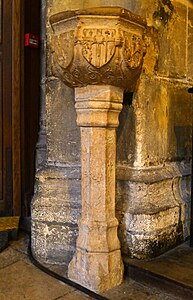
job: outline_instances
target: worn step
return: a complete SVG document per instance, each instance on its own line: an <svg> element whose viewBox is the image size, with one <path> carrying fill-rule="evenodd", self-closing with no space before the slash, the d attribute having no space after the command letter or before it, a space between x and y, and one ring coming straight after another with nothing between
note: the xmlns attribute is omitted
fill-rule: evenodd
<svg viewBox="0 0 193 300"><path fill-rule="evenodd" d="M18 216L9 216L7 217L0 217L0 252L7 247L9 239L10 240L16 240L18 235L19 219L21 218Z"/></svg>

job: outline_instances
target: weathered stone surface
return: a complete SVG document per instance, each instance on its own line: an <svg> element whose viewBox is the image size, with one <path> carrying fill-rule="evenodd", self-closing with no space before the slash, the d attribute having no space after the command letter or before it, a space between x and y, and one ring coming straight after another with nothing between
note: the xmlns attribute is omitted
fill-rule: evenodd
<svg viewBox="0 0 193 300"><path fill-rule="evenodd" d="M40 24L41 28L40 39L45 42L43 42L41 47L40 48L40 54L41 58L40 67L40 75L41 73L40 80L40 103L39 120L39 124L38 141L36 147L36 170L40 169L46 164L47 160L47 137L46 116L46 88L47 72L46 68L47 64L46 65L47 58L46 37L46 20L47 18L46 13L47 11L46 6L47 2L46 0L42 0L41 5L40 11L41 19L40 17L41 26Z"/></svg>
<svg viewBox="0 0 193 300"><path fill-rule="evenodd" d="M137 182L146 183L155 183L161 181L176 178L180 178L182 175L185 178L190 175L191 171L191 166L190 162L186 161L183 161L179 162L166 162L162 165L142 167L136 168L137 167L132 167L127 164L123 164L119 162L117 165L117 179L120 180Z"/></svg>
<svg viewBox="0 0 193 300"><path fill-rule="evenodd" d="M187 44L188 43L187 49L188 51L187 65L187 78L192 81L193 79L193 54L192 56L193 50L193 6L188 9L188 30L187 34L188 38Z"/></svg>
<svg viewBox="0 0 193 300"><path fill-rule="evenodd" d="M149 76L145 76L141 81L137 92L133 98L132 107L124 109L128 117L121 118L120 123L120 127L118 131L117 145L118 149L118 161L120 161L132 164L137 167L163 164L165 161L182 160L188 160L191 156L191 140L192 130L191 132L192 117L191 113L192 107L192 101L191 97L187 92L188 86L187 82L180 83L178 82L165 80L159 77L153 78ZM130 138L130 133L129 129L132 128L132 124L134 127L131 131L132 135ZM132 136L132 142L128 141ZM132 120L128 120L130 116Z"/></svg>
<svg viewBox="0 0 193 300"><path fill-rule="evenodd" d="M170 226L169 228L161 230L160 231L156 230L152 232L148 232L144 235L138 233L137 231L133 232L127 234L127 242L129 246L129 250L127 253L131 258L146 259L152 258L158 256L163 253L173 248L183 241L182 231L180 227L179 228L174 225L175 226ZM158 217L162 217L161 214L156 216L156 218Z"/></svg>
<svg viewBox="0 0 193 300"><path fill-rule="evenodd" d="M0 275L1 279L0 286L0 299L3 300L52 300L81 300L94 299L79 291L49 276L43 272L32 266L27 255L27 245L25 244L26 240L22 238L17 241L12 242L10 247L9 247L4 251L0 253ZM166 292L156 288L151 282L148 286L134 280L126 278L125 282L122 285L110 290L101 296L103 296L113 300L128 300L128 297L133 300L138 299L148 300L152 299L167 300L165 299L176 300L182 299L179 297L177 298L173 297L172 293L168 295ZM172 266L179 267L180 264L182 269L187 270L180 273L179 272L175 272L173 267L169 269L171 262L167 264L167 273L175 275L177 274L177 278L185 279L184 284L190 283L191 264L189 263L190 266L188 272L186 264L191 261L191 249L187 246L185 250L179 249L176 257L180 257L173 262ZM64 266L50 265L46 264L45 267L63 276L64 276ZM151 263L150 269L154 267L154 271L160 263L160 258L155 264ZM181 264L181 260L185 259L185 265ZM163 267L158 268L158 270L163 272ZM188 252L190 254L189 261L187 256ZM146 267L148 268L147 262ZM178 291L176 293L178 296Z"/></svg>
<svg viewBox="0 0 193 300"><path fill-rule="evenodd" d="M113 0L112 2L108 0L96 0L93 4L93 1L91 0L66 0L65 3L63 1L59 0L54 0L56 1L50 0L49 1L49 14L52 15L62 11L73 10L85 8L89 8L105 6L119 6L127 9L131 9L130 6L130 1L124 0L117 0L116 3Z"/></svg>
<svg viewBox="0 0 193 300"><path fill-rule="evenodd" d="M117 170L117 176L119 179L117 183L116 204L116 215L119 221L119 236L122 246L122 252L132 257L143 258L149 258L160 254L168 249L173 247L183 240L187 235L185 222L188 218L187 211L189 205L187 201L188 193L185 189L191 189L185 176L189 171L189 167L183 169L183 165L179 169L172 164L168 164L168 167L163 168L160 173L160 168L151 167L139 170L125 168L123 173L120 166ZM184 171L183 184L181 179L182 175L179 170Z"/></svg>
<svg viewBox="0 0 193 300"><path fill-rule="evenodd" d="M142 16L147 20L147 24L154 27L158 30L159 48L160 48L159 53L158 63L155 67L155 72L164 77L185 78L187 74L187 47L187 14L188 10L187 7L192 7L191 1L182 0L178 1L164 0L156 1L152 0L148 1L143 1L137 0L135 1L129 1L129 9L134 12Z"/></svg>
<svg viewBox="0 0 193 300"><path fill-rule="evenodd" d="M116 209L119 222L119 237L122 243L122 251L140 258L150 257L175 246L181 240L189 235L190 201L190 185L188 177L191 172L190 167L186 174L182 169L183 161L188 164L191 153L192 100L187 93L189 84L186 78L187 54L187 9L184 5L192 5L188 2L182 1L176 1L161 1L152 3L144 1L139 5L140 0L132 4L132 10L147 18L148 25L153 25L158 29L159 45L160 49L159 56L154 56L152 67L148 67L149 58L144 62L145 74L151 74L151 81L143 74L137 92L133 97L132 106L125 106L120 119L120 126L118 130L117 144L118 161L131 166L136 166L136 170L127 172L125 167L120 173L121 163L117 173L117 178L129 181L118 181ZM166 201L157 201L158 212L163 210L163 202L172 204L170 192L167 196L161 182L168 172L167 178L177 177L182 178L176 186L181 194L181 199L177 207L177 215L183 224L177 223L166 230L157 231L157 237L153 232L148 235L148 228L138 235L138 231L130 233L130 221L126 225L124 219L126 208L131 207L140 213L137 217L133 211L132 217L138 219L142 209L137 205L138 199L146 206L147 210L151 211L151 203L154 208L154 196L156 201L156 194L162 189L162 195ZM153 184L157 189L151 195L146 193L146 186L139 186L137 182L148 182L152 185L152 181L160 180L160 186ZM170 168L166 173L164 170L168 160L172 161L181 160L182 164L177 162L175 168L177 172L173 172ZM150 166L161 165L157 172L152 166L152 174L141 174L141 166ZM191 67L191 10L189 6L189 44L188 54ZM135 222L133 230L138 223L143 225L149 219L148 214L142 212L143 219L141 223ZM129 180L136 181L136 187L131 194L131 189ZM184 77L183 81L172 80L168 77ZM167 209L168 221L172 224L172 217ZM157 214L155 219L164 217ZM165 78L154 77L158 74ZM183 207L183 218L181 212L181 207ZM122 202L122 209L118 206ZM191 71L189 67L189 79ZM169 190L172 191L172 185Z"/></svg>
<svg viewBox="0 0 193 300"><path fill-rule="evenodd" d="M76 124L76 114L74 106L74 93L72 89L68 88L61 82L58 80L54 79L48 81L47 86L46 108L47 114L47 137L48 159L49 162L61 164L64 163L80 163L80 130Z"/></svg>
<svg viewBox="0 0 193 300"><path fill-rule="evenodd" d="M53 73L58 76L70 87L81 87L89 85L109 85L121 87L130 91L134 91L141 71L146 48L145 33L146 35L146 24L143 19L127 10L119 7L103 7L101 8L94 8L64 12L51 16L50 20L54 33L51 41Z"/></svg>
<svg viewBox="0 0 193 300"><path fill-rule="evenodd" d="M98 292L102 292L121 283L123 278L123 264L121 259L120 244L117 235L117 227L118 223L115 217L115 173L116 151L116 134L115 129L118 125L118 116L122 106L122 102L123 92L121 88L109 86L89 86L76 89L76 100L77 122L81 128L81 164L82 180L81 184L82 192L82 214L79 226L79 235L77 241L77 247L75 255L70 263L68 274L70 278Z"/></svg>
<svg viewBox="0 0 193 300"><path fill-rule="evenodd" d="M68 293L73 292L73 288L69 287L70 286L64 284L49 276L30 264L25 262L21 260L16 262L9 266L0 270L0 275L1 279L0 284L0 299L5 300L9 299L10 300L30 299L37 300L53 300L63 296Z"/></svg>
<svg viewBox="0 0 193 300"><path fill-rule="evenodd" d="M185 78L187 73L186 63L187 55L186 57L187 35L187 10L186 6L177 2L172 3L171 1L168 1L168 5L163 7L165 7L165 18L161 15L163 10L160 8L158 8L157 13L159 17L161 22L160 26L164 26L160 33L159 37L160 53L158 63L158 74L169 77L181 78ZM181 48L180 45L185 45Z"/></svg>
<svg viewBox="0 0 193 300"><path fill-rule="evenodd" d="M38 188L35 196L32 203L32 219L34 220L52 222L63 222L76 224L78 221L81 208L80 185L80 178L70 178L70 172L67 173L69 177L65 178L65 174L59 169L57 174L57 169L49 169L45 172L46 171L39 172L39 175L37 184ZM74 174L71 169L71 175L75 175ZM77 169L73 170L79 173Z"/></svg>
<svg viewBox="0 0 193 300"><path fill-rule="evenodd" d="M82 127L100 127L116 128L119 123L119 113L122 109L123 89L121 88L108 85L104 86L105 85L97 86L89 86L81 88L77 88L75 93L76 99L76 103L75 105L77 113L77 124ZM110 131L108 132L105 131L106 134L110 133ZM106 140L106 136L105 138L104 142ZM103 140L101 138L101 143ZM101 133L102 135L102 128ZM100 137L99 131L99 137Z"/></svg>
<svg viewBox="0 0 193 300"><path fill-rule="evenodd" d="M68 273L69 277L75 281L97 292L103 292L118 285L122 283L123 279L123 265L120 251L118 250L107 253L103 252L88 252L84 250L78 249L76 253L76 257L71 261ZM81 273L81 278L79 277Z"/></svg>
<svg viewBox="0 0 193 300"><path fill-rule="evenodd" d="M182 0L177 1L163 0L135 1L129 0L111 1L107 0L91 1L72 1L48 0L47 5L47 20L52 15L63 11L103 6L121 6L145 18L149 26L153 26L157 29L151 32L151 37L143 63L143 70L135 92L129 103L125 105L120 117L120 125L117 131L117 160L118 164L117 173L116 214L120 222L119 233L123 252L141 258L153 256L159 254L157 250L165 251L176 244L181 238L186 238L189 233L190 201L190 173L192 110L192 96L187 94L188 87L192 85L192 52L192 12L193 6L190 1ZM47 21L47 80L45 124L49 157L47 161L39 159L41 167L45 168L48 161L54 167L60 168L66 163L73 169L72 164L80 163L80 131L75 122L74 92L52 75L51 50L50 44L52 33L52 29ZM73 197L69 195L68 188L76 179L68 180L72 176L68 172L60 179L46 179L40 201L36 197L37 205L33 206L35 210L37 235L34 235L34 240L37 244L36 252L44 254L48 246L53 261L58 259L52 255L61 247L58 226L57 243L53 243L52 236L49 245L41 234L45 225L43 220L46 215L50 220L46 226L56 225L54 219L65 217L61 210L65 210L71 222L77 213L76 206L69 204L78 193L78 187L73 183L70 193ZM68 248L74 241L70 236L65 242ZM68 201L63 197L62 193L70 196ZM189 165L189 170L184 171L183 165ZM49 185L56 185L55 190L51 191ZM55 209L52 203L52 196L57 205ZM142 222L143 232L139 232L139 227ZM50 207L53 213L53 217L49 212ZM61 187L64 181L64 193ZM92 235L96 231L93 225ZM60 205L60 197L64 203ZM168 226L163 225L166 220ZM59 255L61 261L61 251ZM48 214L46 210L47 204Z"/></svg>
<svg viewBox="0 0 193 300"><path fill-rule="evenodd" d="M41 262L51 264L59 264L68 265L75 251L76 240L78 233L78 226L66 223L58 223L54 222L50 223L45 221L43 222L38 222L34 220L32 224L32 249L34 257Z"/></svg>
<svg viewBox="0 0 193 300"><path fill-rule="evenodd" d="M70 261L75 250L75 245L78 232L78 226L77 224L80 217L81 207L80 184L80 168L67 166L66 168L48 168L41 171L37 174L36 191L32 204L32 249L36 258L44 262L51 263L59 263L66 264Z"/></svg>
<svg viewBox="0 0 193 300"><path fill-rule="evenodd" d="M81 162L82 214L79 226L79 235L77 241L77 247L75 255L70 263L68 273L70 278L96 291L103 292L121 283L123 278L123 267L120 250L120 245L117 235L117 221L115 217L115 173L116 151L116 136L115 129L119 124L118 117L122 108L123 96L123 88L133 91L137 83L142 67L145 45L144 37L146 26L145 22L139 17L124 9L118 8L105 7L69 12L64 12L54 15L50 19L54 32L51 43L53 62L53 71L55 75L60 77L69 87L75 87L75 104L77 115L77 123L81 128Z"/></svg>
<svg viewBox="0 0 193 300"><path fill-rule="evenodd" d="M182 196L182 198L185 204L185 220L183 226L184 238L189 237L190 233L190 225L191 207L191 175L186 175L188 176L182 176L181 180L180 181L180 192Z"/></svg>

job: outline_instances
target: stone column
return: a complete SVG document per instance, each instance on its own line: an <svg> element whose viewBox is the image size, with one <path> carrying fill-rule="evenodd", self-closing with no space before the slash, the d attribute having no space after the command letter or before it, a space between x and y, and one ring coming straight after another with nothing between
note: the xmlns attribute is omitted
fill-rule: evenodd
<svg viewBox="0 0 193 300"><path fill-rule="evenodd" d="M122 282L123 276L123 265L120 250L120 245L117 235L118 222L115 216L115 172L116 150L116 130L119 114L122 108L123 94L124 89L134 91L142 68L145 45L144 40L144 35L146 28L146 24L143 19L120 7L102 7L61 13L51 16L50 21L54 32L52 41L53 73L61 78L68 85L75 88L75 95L77 118L77 123L81 128L81 179L82 201L82 215L79 227L79 235L77 241L77 247L75 255L69 265L68 274L71 279L97 292L101 292L114 287Z"/></svg>
<svg viewBox="0 0 193 300"><path fill-rule="evenodd" d="M75 255L69 266L69 277L73 280L96 291L102 292L121 283L123 276L123 266L120 249L120 244L117 235L117 230L118 222L115 216L115 172L116 150L116 132L115 130L118 125L118 116L122 108L123 92L122 88L111 86L88 86L81 88L76 88L76 100L77 122L81 129L81 153L82 206L82 215L79 227L79 236L77 242L77 250Z"/></svg>

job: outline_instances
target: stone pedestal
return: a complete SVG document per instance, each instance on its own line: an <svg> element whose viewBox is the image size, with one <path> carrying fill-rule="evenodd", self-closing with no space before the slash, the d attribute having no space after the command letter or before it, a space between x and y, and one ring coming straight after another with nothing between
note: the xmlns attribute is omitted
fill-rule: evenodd
<svg viewBox="0 0 193 300"><path fill-rule="evenodd" d="M69 277L73 280L96 291L102 292L121 283L123 276L123 265L120 250L120 244L117 235L117 230L118 222L115 216L115 173L116 151L116 134L115 129L118 125L118 117L122 107L123 91L121 88L110 86L88 86L83 88L76 88L76 100L77 122L81 129L81 147L82 200L82 215L79 227L79 234L77 242L77 250L75 255L69 266Z"/></svg>
<svg viewBox="0 0 193 300"><path fill-rule="evenodd" d="M143 19L120 7L101 7L60 13L51 17L50 21L54 32L51 44L52 50L52 70L54 74L62 79L65 84L75 88L75 95L77 118L77 123L81 128L81 180L82 202L82 214L79 226L79 235L77 241L77 247L75 255L69 265L69 278L97 292L102 292L114 287L122 282L123 276L123 266L120 249L120 245L117 235L118 222L115 216L115 174L116 152L116 128L119 123L118 119L122 106L124 90L134 91L142 69L143 59L145 52L145 42L144 35L147 28Z"/></svg>

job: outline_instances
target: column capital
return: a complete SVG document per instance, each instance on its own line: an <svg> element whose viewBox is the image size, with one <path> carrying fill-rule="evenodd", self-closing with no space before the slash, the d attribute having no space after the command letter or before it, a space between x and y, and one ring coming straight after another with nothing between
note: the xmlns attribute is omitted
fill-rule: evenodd
<svg viewBox="0 0 193 300"><path fill-rule="evenodd" d="M122 109L123 94L123 90L122 88L106 85L108 86L95 86L90 85L88 86L75 89L75 98L76 104L75 104L77 115L77 124L82 127L117 127L119 123L119 119L118 118L119 114Z"/></svg>
<svg viewBox="0 0 193 300"><path fill-rule="evenodd" d="M101 7L82 10L69 11L60 13L55 15L49 19L53 29L53 36L51 40L53 73L61 78L69 87L80 87L90 85L109 85L121 87L130 91L134 91L142 69L143 60L146 50L146 34L147 27L145 22L141 17L136 15L125 9L118 7Z"/></svg>

